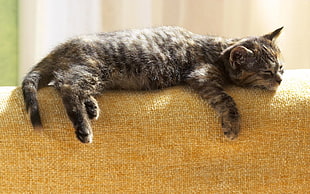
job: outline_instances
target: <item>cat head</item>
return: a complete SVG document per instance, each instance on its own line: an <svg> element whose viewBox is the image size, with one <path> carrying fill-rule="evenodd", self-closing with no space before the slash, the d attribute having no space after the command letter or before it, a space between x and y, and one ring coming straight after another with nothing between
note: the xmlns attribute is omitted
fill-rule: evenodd
<svg viewBox="0 0 310 194"><path fill-rule="evenodd" d="M269 90L276 90L280 84L282 80L283 68L281 58L281 54L279 48L275 45L275 40L280 34L283 27L263 36L246 38L241 40L234 45L230 47L224 51L224 56L227 62L225 66L228 71L231 81L240 86L261 88Z"/></svg>

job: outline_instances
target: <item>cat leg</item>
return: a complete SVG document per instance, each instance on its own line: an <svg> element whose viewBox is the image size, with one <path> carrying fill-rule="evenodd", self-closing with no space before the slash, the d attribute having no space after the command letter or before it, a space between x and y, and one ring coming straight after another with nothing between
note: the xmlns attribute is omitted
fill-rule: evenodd
<svg viewBox="0 0 310 194"><path fill-rule="evenodd" d="M84 103L89 119L93 119L97 120L98 119L100 110L96 99L94 97L90 96L89 98L85 99Z"/></svg>
<svg viewBox="0 0 310 194"><path fill-rule="evenodd" d="M84 143L92 143L93 134L90 122L90 119L97 119L99 116L99 107L96 100L93 96L99 95L104 88L104 86L100 80L100 69L98 69L96 65L81 62L80 64L74 64L68 65L70 68L63 70L60 69L54 72L54 86L60 93L67 112L68 116L73 124L77 138Z"/></svg>
<svg viewBox="0 0 310 194"><path fill-rule="evenodd" d="M82 142L85 143L91 143L93 138L93 134L89 119L88 112L84 104L84 100L79 91L75 88L70 85L65 84L60 88L60 92L62 96L63 103L66 109L67 114L69 118L73 124L77 138Z"/></svg>
<svg viewBox="0 0 310 194"><path fill-rule="evenodd" d="M232 97L225 92L223 88L224 82L224 77L219 69L212 65L204 64L196 67L187 77L186 81L193 89L199 93L201 97L207 101L215 110L219 115L221 119L222 127L225 136L230 139L234 139L237 137L240 130L240 116L236 105Z"/></svg>

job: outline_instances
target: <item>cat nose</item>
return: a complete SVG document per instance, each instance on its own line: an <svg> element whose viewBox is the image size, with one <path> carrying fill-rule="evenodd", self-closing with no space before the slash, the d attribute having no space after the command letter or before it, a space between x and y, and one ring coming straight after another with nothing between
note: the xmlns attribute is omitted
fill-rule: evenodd
<svg viewBox="0 0 310 194"><path fill-rule="evenodd" d="M282 80L281 76L277 75L276 76L276 82L279 84L281 84Z"/></svg>

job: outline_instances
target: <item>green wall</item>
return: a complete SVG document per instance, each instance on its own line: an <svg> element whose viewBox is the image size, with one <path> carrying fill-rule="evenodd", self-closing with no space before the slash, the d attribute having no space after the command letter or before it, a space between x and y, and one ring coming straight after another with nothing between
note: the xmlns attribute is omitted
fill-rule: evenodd
<svg viewBox="0 0 310 194"><path fill-rule="evenodd" d="M17 74L18 74L17 67L18 41L17 23L18 9L17 11L18 4L17 0L0 0L0 86L10 86L17 85L17 79L18 81Z"/></svg>

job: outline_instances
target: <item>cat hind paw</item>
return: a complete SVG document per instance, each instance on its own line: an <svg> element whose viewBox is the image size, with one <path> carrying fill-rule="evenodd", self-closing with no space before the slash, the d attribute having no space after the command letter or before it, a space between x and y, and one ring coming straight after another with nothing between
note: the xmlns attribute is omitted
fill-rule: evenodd
<svg viewBox="0 0 310 194"><path fill-rule="evenodd" d="M89 119L93 119L97 120L99 117L100 110L96 100L92 97L88 98L90 99L85 100L84 104L86 109L87 114Z"/></svg>

